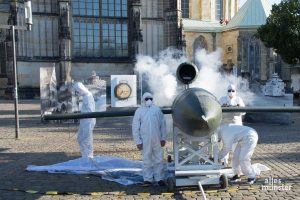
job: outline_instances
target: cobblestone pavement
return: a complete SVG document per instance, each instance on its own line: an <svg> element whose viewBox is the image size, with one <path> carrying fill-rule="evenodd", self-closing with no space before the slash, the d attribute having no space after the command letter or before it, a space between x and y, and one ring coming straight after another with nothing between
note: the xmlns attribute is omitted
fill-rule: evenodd
<svg viewBox="0 0 300 200"><path fill-rule="evenodd" d="M28 101L24 100L19 103L20 117L20 139L15 140L14 113L13 101L0 101L0 200L21 199L49 199L53 200L64 199L162 199L203 199L198 188L176 188L175 192L169 192L167 188L155 186L146 188L136 185L126 187L113 182L102 180L100 176L88 175L56 174L51 174L44 172L30 172L24 171L28 165L49 165L74 159L80 156L79 149L76 139L77 124L47 124L41 123L39 101ZM206 187L205 191L208 199L300 199L300 118L300 114L292 114L293 122L288 125L266 124L259 123L247 125L256 129L259 134L259 142L253 158L253 163L258 162L266 165L273 170L263 173L252 187L246 184L232 185L226 190L221 190L217 187ZM95 155L106 155L123 157L128 159L139 160L140 155L132 141L130 124L132 117L98 119L94 134L94 143ZM276 186L286 186L276 190L262 186L270 186L271 181ZM171 150L171 141L167 147Z"/></svg>

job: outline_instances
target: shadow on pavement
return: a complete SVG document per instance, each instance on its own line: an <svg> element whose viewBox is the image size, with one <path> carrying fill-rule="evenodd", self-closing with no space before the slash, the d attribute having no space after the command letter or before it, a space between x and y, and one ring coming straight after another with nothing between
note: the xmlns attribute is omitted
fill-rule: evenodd
<svg viewBox="0 0 300 200"><path fill-rule="evenodd" d="M0 189L0 199L8 199L14 199L15 195L25 197L32 199L36 199L50 191L55 191L61 194L73 193L77 194L86 195L99 192L104 193L114 193L123 192L129 195L135 195L138 193L149 193L155 195L159 195L164 192L168 192L166 187L155 186L146 188L139 185L124 186L117 183L101 179L98 175L57 174L42 172L29 172L25 170L28 165L50 165L78 158L74 156L69 156L61 151L57 153L0 153L0 172L1 170L0 178L1 182ZM34 190L36 194L31 194ZM0 149L1 151L6 149Z"/></svg>
<svg viewBox="0 0 300 200"><path fill-rule="evenodd" d="M0 153L3 152L8 151L6 150L10 150L7 148L0 148Z"/></svg>
<svg viewBox="0 0 300 200"><path fill-rule="evenodd" d="M282 162L289 163L300 162L300 155L299 151L296 150L292 152L272 152L274 153L266 152L267 153L259 152L258 154L255 158L255 161L264 161L266 159L270 159L284 161Z"/></svg>

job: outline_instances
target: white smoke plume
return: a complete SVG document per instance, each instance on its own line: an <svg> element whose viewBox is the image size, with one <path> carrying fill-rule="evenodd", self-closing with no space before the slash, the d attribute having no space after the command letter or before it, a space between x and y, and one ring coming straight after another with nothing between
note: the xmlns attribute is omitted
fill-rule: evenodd
<svg viewBox="0 0 300 200"><path fill-rule="evenodd" d="M153 93L155 103L160 106L170 106L179 91L176 76L177 67L182 63L188 60L181 51L172 49L168 49L161 52L157 58L153 58L149 56L142 55L138 55L135 70L140 74L144 75L150 88L149 92ZM199 71L198 77L190 87L200 87L214 94L218 99L222 96L227 95L227 86L230 84L235 84L237 88L237 95L242 97L246 104L250 105L253 98L254 94L249 91L248 85L248 81L230 74L222 75L219 71L222 63L221 60L221 51L219 48L216 52L208 53L203 49L196 51L195 58Z"/></svg>
<svg viewBox="0 0 300 200"><path fill-rule="evenodd" d="M197 78L191 87L199 87L205 89L215 95L218 99L222 96L227 95L227 88L229 84L234 84L237 88L237 95L241 97L247 105L251 105L255 94L249 91L249 85L247 80L241 77L237 77L232 74L220 74L219 70L222 64L221 59L221 54L222 50L218 49L212 53L208 53L203 49L196 51L195 58L198 65L199 73Z"/></svg>
<svg viewBox="0 0 300 200"><path fill-rule="evenodd" d="M162 106L170 106L172 103L177 92L177 87L176 72L177 68L181 63L187 61L186 57L182 55L182 52L172 49L168 49L161 52L157 58L153 58L149 56L139 55L137 57L137 61L135 69L138 73L143 74L146 79L151 91L148 92L153 93L154 100L157 105ZM142 93L147 92L146 90Z"/></svg>

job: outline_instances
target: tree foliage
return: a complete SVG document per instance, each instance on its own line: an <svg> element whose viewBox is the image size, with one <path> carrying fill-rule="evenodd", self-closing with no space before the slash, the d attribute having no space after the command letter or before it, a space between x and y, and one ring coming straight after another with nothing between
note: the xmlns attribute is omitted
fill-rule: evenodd
<svg viewBox="0 0 300 200"><path fill-rule="evenodd" d="M271 13L267 19L266 24L259 27L257 31L257 37L263 42L266 47L274 49L276 53L280 54L280 55L285 62L291 64L297 64L300 60L300 0L283 0L279 5L274 4L272 7Z"/></svg>

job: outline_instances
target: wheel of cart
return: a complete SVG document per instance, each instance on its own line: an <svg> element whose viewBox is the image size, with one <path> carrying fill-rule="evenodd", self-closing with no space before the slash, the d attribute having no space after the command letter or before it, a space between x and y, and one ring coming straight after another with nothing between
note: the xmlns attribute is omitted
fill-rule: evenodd
<svg viewBox="0 0 300 200"><path fill-rule="evenodd" d="M175 183L175 178L173 178L169 177L168 179L167 177L167 188L169 192L171 192L175 191L175 186L176 188Z"/></svg>
<svg viewBox="0 0 300 200"><path fill-rule="evenodd" d="M222 174L220 177L220 183L221 189L226 189L228 186L228 177L226 175Z"/></svg>

